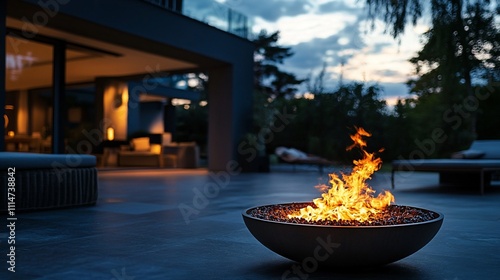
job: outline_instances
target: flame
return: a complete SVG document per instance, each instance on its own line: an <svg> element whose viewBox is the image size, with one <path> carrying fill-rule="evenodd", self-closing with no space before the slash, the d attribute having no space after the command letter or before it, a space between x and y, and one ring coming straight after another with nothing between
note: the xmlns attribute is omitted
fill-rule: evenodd
<svg viewBox="0 0 500 280"><path fill-rule="evenodd" d="M394 201L394 197L390 192L386 191L374 197L375 191L366 184L366 180L371 178L371 176L375 171L379 170L382 162L380 158L375 157L374 153L365 152L366 142L363 137L370 137L371 135L362 128L358 128L357 133L350 136L354 143L346 149L350 150L356 147L360 148L363 154L363 158L359 160L353 160L354 168L350 174L341 174L341 177L335 174L330 174L330 182L331 186L323 193L321 198L317 198L313 200L315 207L309 206L301 209L296 213L289 214L287 218L302 218L308 221L331 220L331 221L346 220L356 220L360 222L370 222L381 212Z"/></svg>

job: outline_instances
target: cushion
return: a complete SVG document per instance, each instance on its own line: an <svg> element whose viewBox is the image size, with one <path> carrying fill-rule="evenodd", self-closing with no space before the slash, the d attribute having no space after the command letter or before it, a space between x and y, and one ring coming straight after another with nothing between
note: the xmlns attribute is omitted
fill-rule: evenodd
<svg viewBox="0 0 500 280"><path fill-rule="evenodd" d="M194 141L190 142L182 142L178 143L179 146L183 146L188 147L196 146L196 142Z"/></svg>
<svg viewBox="0 0 500 280"><path fill-rule="evenodd" d="M418 159L416 160L393 160L392 165L393 169L397 169L399 171L428 171L432 172L451 171L463 170L466 169L472 171L478 171L485 168L500 169L500 160L488 159L469 160L457 159Z"/></svg>
<svg viewBox="0 0 500 280"><path fill-rule="evenodd" d="M286 160L290 160L291 161L295 160L304 159L308 158L307 154L299 150L293 148L277 147L275 151L276 154Z"/></svg>
<svg viewBox="0 0 500 280"><path fill-rule="evenodd" d="M475 140L472 144L469 150L477 150L482 151L486 154L481 158L486 159L500 159L500 140Z"/></svg>
<svg viewBox="0 0 500 280"><path fill-rule="evenodd" d="M451 157L455 159L477 159L482 158L485 154L485 152L478 150L465 150L459 152L453 153Z"/></svg>
<svg viewBox="0 0 500 280"><path fill-rule="evenodd" d="M0 152L0 168L7 170L8 167L15 167L16 169L40 169L71 168L92 167L96 167L96 157L92 155L76 154L42 154L36 153L14 152Z"/></svg>
<svg viewBox="0 0 500 280"><path fill-rule="evenodd" d="M285 151L286 153L287 148L283 147L277 147L275 150L275 154L279 156L282 156Z"/></svg>
<svg viewBox="0 0 500 280"><path fill-rule="evenodd" d="M171 143L172 141L172 134L167 132L165 133L163 133L162 138L162 145L167 145Z"/></svg>
<svg viewBox="0 0 500 280"><path fill-rule="evenodd" d="M132 139L131 143L134 151L150 151L150 148L149 137L139 137L141 138L136 138Z"/></svg>
<svg viewBox="0 0 500 280"><path fill-rule="evenodd" d="M154 154L161 154L162 145L160 144L151 144L150 147L150 152Z"/></svg>
<svg viewBox="0 0 500 280"><path fill-rule="evenodd" d="M286 152L288 156L289 157L295 159L304 159L308 157L305 153L299 150L293 148L289 148Z"/></svg>

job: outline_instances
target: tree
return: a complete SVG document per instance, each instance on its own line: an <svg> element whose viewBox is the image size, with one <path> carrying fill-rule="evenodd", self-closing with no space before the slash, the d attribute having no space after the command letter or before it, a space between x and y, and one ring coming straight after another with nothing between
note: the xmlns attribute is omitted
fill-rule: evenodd
<svg viewBox="0 0 500 280"><path fill-rule="evenodd" d="M325 89L324 84L324 79L326 72L327 65L326 62L324 62L322 68L316 77L314 79L312 73L310 74L306 80L307 82L307 91L315 95L323 93Z"/></svg>
<svg viewBox="0 0 500 280"><path fill-rule="evenodd" d="M297 90L297 87L303 80L298 80L294 74L282 71L279 67L283 63L285 59L293 55L291 48L278 45L279 35L279 31L269 34L263 29L253 41L255 45L254 58L254 86L253 119L253 127L245 136L244 142L259 142L254 144L261 153L266 149L266 144L263 138L268 137L265 132L269 131L269 128L273 126L277 113L281 111L283 105L280 101L294 95ZM256 139L257 141L251 140Z"/></svg>
<svg viewBox="0 0 500 280"><path fill-rule="evenodd" d="M443 21L447 22L451 18L459 21L462 17L464 10L464 4L474 5L476 4L482 7L489 7L492 0L404 0L365 0L369 18L374 22L375 19L380 18L387 24L386 30L395 38L399 38L404 33L408 23L416 25L418 20L423 16L424 5L430 5L433 26ZM497 6L497 10L500 8ZM492 12L494 12L492 7Z"/></svg>
<svg viewBox="0 0 500 280"><path fill-rule="evenodd" d="M278 65L283 64L285 58L293 56L292 48L280 46L276 43L279 39L279 31L269 34L264 30L258 34L256 39L252 41L255 43L254 62L254 84L256 89L273 98L291 96L297 91L297 86L301 84L303 81L296 78L294 74L280 70Z"/></svg>
<svg viewBox="0 0 500 280"><path fill-rule="evenodd" d="M473 80L498 79L499 75L500 34L495 21L497 14L490 0L403 0L399 1L381 0L366 0L369 15L371 19L382 18L387 25L387 31L395 38L400 38L409 22L415 25L422 16L425 5L429 5L431 12L431 28L424 34L425 44L415 57L410 60L414 65L419 78L408 82L411 92L416 94L419 98L414 107L414 113L420 113L413 119L419 122L413 125L418 126L422 125L427 128L442 127L450 137L441 145L444 149L442 155L476 138L476 111L471 111L464 115L463 125L459 127L447 123L445 113L451 108L469 98L474 98Z"/></svg>
<svg viewBox="0 0 500 280"><path fill-rule="evenodd" d="M353 82L344 84L335 90L313 95L314 99L299 98L280 100L295 116L283 131L275 135L272 147L283 146L292 147L338 161L351 162L360 155L346 151L346 147L350 145L352 141L349 136L353 133L356 126L362 127L374 134L370 141L376 149L385 147L386 115L386 104L380 97L381 89L376 85L368 85L364 83Z"/></svg>

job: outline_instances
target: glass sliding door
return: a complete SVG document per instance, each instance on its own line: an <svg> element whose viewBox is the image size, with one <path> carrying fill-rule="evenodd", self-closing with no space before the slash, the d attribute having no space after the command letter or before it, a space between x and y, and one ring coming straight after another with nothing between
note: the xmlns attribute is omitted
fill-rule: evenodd
<svg viewBox="0 0 500 280"><path fill-rule="evenodd" d="M11 151L36 152L50 152L51 146L52 106L51 91L52 87L53 59L53 49L52 45L8 35L6 39L6 81L5 128L5 136L6 150Z"/></svg>

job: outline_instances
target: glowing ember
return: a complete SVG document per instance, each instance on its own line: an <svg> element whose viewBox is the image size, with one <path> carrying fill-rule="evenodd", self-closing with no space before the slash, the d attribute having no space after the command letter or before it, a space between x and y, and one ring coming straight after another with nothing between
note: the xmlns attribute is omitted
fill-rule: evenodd
<svg viewBox="0 0 500 280"><path fill-rule="evenodd" d="M380 218L379 215L394 201L394 197L388 190L374 198L375 191L366 184L366 180L371 178L371 176L375 171L379 170L382 162L380 158L375 157L374 153L365 152L366 142L362 137L369 137L372 135L360 127L356 134L350 136L354 143L346 149L349 150L355 147L359 147L363 154L363 158L359 160L353 160L354 168L350 174L341 174L341 178L335 174L330 174L330 188L324 185L319 188L325 190L321 198L317 198L313 200L314 205L310 205L288 215L290 219L295 218L304 219L308 221L338 221L342 220L347 221L371 222Z"/></svg>

